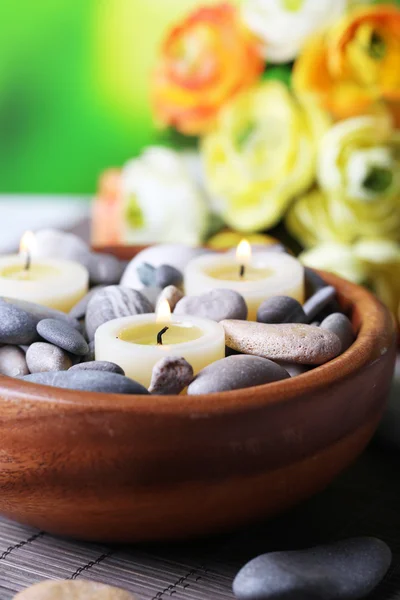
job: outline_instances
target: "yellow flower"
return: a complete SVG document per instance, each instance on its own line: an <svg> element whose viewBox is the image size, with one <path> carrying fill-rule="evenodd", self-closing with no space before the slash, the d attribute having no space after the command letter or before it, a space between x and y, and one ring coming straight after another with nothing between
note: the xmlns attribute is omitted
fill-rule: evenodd
<svg viewBox="0 0 400 600"><path fill-rule="evenodd" d="M400 71L398 67L400 59L400 10L394 5L360 6L342 18L339 23L329 29L312 37L304 47L295 65L293 75L293 86L299 94L315 94L323 106L329 110L339 119L361 114L380 99L387 101L398 112L398 103L400 99Z"/></svg>
<svg viewBox="0 0 400 600"><path fill-rule="evenodd" d="M226 223L234 229L247 232L263 230L276 224L282 217L293 198L311 186L315 176L316 141L329 126L328 116L311 101L301 102L279 81L266 81L237 96L221 110L214 130L203 138L201 146L204 158L206 177L210 191L220 199L220 211Z"/></svg>
<svg viewBox="0 0 400 600"><path fill-rule="evenodd" d="M400 131L392 128L389 120L382 117L363 116L350 119L335 124L323 137L319 148L317 170L318 188L298 199L290 209L286 221L288 229L307 248L319 242L330 240L345 243L351 243L361 238L378 238L400 240Z"/></svg>

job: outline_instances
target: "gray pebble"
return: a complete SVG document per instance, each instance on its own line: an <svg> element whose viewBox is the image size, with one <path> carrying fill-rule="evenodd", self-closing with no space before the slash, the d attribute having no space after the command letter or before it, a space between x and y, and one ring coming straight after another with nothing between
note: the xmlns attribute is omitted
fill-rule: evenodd
<svg viewBox="0 0 400 600"><path fill-rule="evenodd" d="M95 360L95 344L94 340L92 341L90 341L88 345L89 349L87 354L82 358L82 362L91 362Z"/></svg>
<svg viewBox="0 0 400 600"><path fill-rule="evenodd" d="M239 389L265 384L289 378L288 373L280 366L268 359L255 356L243 355L236 355L227 357L216 361L203 369L189 386L188 391L188 395L203 394Z"/></svg>
<svg viewBox="0 0 400 600"><path fill-rule="evenodd" d="M182 357L168 356L161 359L154 365L149 390L152 394L165 395L174 394L178 394L192 382L194 374L192 366Z"/></svg>
<svg viewBox="0 0 400 600"><path fill-rule="evenodd" d="M110 254L92 252L87 254L82 261L82 264L88 269L90 282L91 285L111 285L119 283L125 267L118 258Z"/></svg>
<svg viewBox="0 0 400 600"><path fill-rule="evenodd" d="M109 372L118 374L125 375L124 370L118 365L112 362L106 361L98 361L94 360L92 361L86 361L75 365L70 368L70 371L85 370L89 370Z"/></svg>
<svg viewBox="0 0 400 600"><path fill-rule="evenodd" d="M87 334L90 341L94 339L94 334L98 327L104 323L116 318L146 313L150 313L154 312L153 307L144 295L137 291L123 286L107 286L93 295L88 304L85 321Z"/></svg>
<svg viewBox="0 0 400 600"><path fill-rule="evenodd" d="M102 285L97 285L92 288L71 310L69 313L69 316L75 319L81 319L85 317L88 304L90 300L95 293L106 286Z"/></svg>
<svg viewBox="0 0 400 600"><path fill-rule="evenodd" d="M301 304L294 298L287 296L276 296L266 299L259 307L257 313L257 321L264 323L278 324L281 323L307 323L307 318Z"/></svg>
<svg viewBox="0 0 400 600"><path fill-rule="evenodd" d="M37 321L35 317L13 304L2 301L0 304L0 343L16 345L27 345L38 339L38 335L36 329Z"/></svg>
<svg viewBox="0 0 400 600"><path fill-rule="evenodd" d="M353 343L355 341L355 337L351 323L347 316L342 313L333 313L325 318L322 322L320 326L322 328L331 331L336 334L339 338L342 344L341 349L341 353L345 352Z"/></svg>
<svg viewBox="0 0 400 600"><path fill-rule="evenodd" d="M104 371L84 370L66 371L42 373L37 373L25 376L23 380L39 384L68 389L98 392L126 394L148 394L147 389L139 383L121 375Z"/></svg>
<svg viewBox="0 0 400 600"><path fill-rule="evenodd" d="M322 278L319 274L309 267L304 267L304 273L305 287L306 297L310 297L314 294L319 290L328 285Z"/></svg>
<svg viewBox="0 0 400 600"><path fill-rule="evenodd" d="M43 339L73 354L81 356L87 354L89 350L87 342L81 334L67 323L66 322L54 319L44 319L37 324L37 331Z"/></svg>
<svg viewBox="0 0 400 600"><path fill-rule="evenodd" d="M50 343L44 342L36 342L29 347L26 354L26 359L29 370L31 373L35 373L53 371L63 371L67 370L71 367L72 363L71 359L67 352L61 348Z"/></svg>
<svg viewBox="0 0 400 600"><path fill-rule="evenodd" d="M178 302L173 313L179 315L189 315L207 318L216 321L220 321L226 319L241 319L245 320L247 317L247 306L244 299L238 292L228 289L216 289L198 296L185 296Z"/></svg>
<svg viewBox="0 0 400 600"><path fill-rule="evenodd" d="M177 304L184 296L183 292L178 288L173 285L169 285L162 290L157 299L157 304L164 299L168 301L172 313L173 312Z"/></svg>
<svg viewBox="0 0 400 600"><path fill-rule="evenodd" d="M80 331L81 325L77 319L58 310L34 303L28 301L6 297L0 299L25 311L35 318L36 324L40 321L47 318L59 319L60 320L65 321Z"/></svg>
<svg viewBox="0 0 400 600"><path fill-rule="evenodd" d="M283 361L276 361L279 365L287 371L291 377L294 377L302 374L308 371L313 367L309 365L291 363Z"/></svg>
<svg viewBox="0 0 400 600"><path fill-rule="evenodd" d="M336 297L336 289L332 286L327 286L320 289L307 300L303 305L303 309L307 317L308 322L313 321L318 314Z"/></svg>
<svg viewBox="0 0 400 600"><path fill-rule="evenodd" d="M137 273L141 283L147 287L153 286L154 288L156 285L156 268L148 263L141 263L137 268Z"/></svg>
<svg viewBox="0 0 400 600"><path fill-rule="evenodd" d="M153 308L153 312L157 304L158 298L162 290L158 287L152 286L148 286L150 287L145 287L140 290L140 292L149 302Z"/></svg>
<svg viewBox="0 0 400 600"><path fill-rule="evenodd" d="M225 320L221 322L225 331L225 342L227 346L242 353L254 355L275 360L305 364L322 364L340 354L341 343L336 334L326 330L299 323L291 324L268 324L237 320Z"/></svg>
<svg viewBox="0 0 400 600"><path fill-rule="evenodd" d="M155 285L162 289L170 285L173 285L177 287L181 286L183 282L183 275L181 271L170 265L165 264L160 266L156 269L155 276Z"/></svg>
<svg viewBox="0 0 400 600"><path fill-rule="evenodd" d="M0 374L12 377L20 377L28 374L29 372L25 355L25 352L18 346L7 345L0 348Z"/></svg>
<svg viewBox="0 0 400 600"><path fill-rule="evenodd" d="M246 564L235 577L233 584L233 593L240 600L356 600L367 596L376 586L385 575L390 565L392 556L389 547L381 540L371 537L358 537L304 550L274 552L258 556Z"/></svg>

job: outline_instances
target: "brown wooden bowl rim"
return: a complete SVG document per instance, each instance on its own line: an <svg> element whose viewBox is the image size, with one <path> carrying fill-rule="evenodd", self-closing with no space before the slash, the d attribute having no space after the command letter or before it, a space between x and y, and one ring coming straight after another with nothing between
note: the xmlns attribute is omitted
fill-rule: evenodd
<svg viewBox="0 0 400 600"><path fill-rule="evenodd" d="M327 282L337 288L339 295L355 304L362 306L360 327L355 342L347 351L330 361L296 377L272 383L235 390L215 393L189 396L181 395L171 395L167 396L107 394L98 392L75 391L36 384L0 375L0 403L11 401L28 405L33 402L49 403L49 411L57 404L63 404L63 409L81 407L113 412L121 410L141 414L177 414L203 417L223 412L247 410L262 405L288 401L301 394L313 393L321 388L326 387L351 375L386 352L395 341L395 328L394 321L386 307L370 292L364 288L332 274L319 271Z"/></svg>

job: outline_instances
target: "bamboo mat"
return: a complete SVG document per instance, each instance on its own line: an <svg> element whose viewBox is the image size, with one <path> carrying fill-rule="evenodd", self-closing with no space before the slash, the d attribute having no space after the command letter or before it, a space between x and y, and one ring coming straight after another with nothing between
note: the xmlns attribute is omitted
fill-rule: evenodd
<svg viewBox="0 0 400 600"><path fill-rule="evenodd" d="M57 538L40 531L0 519L0 600L10 600L15 593L32 584L46 578L89 579L122 587L137 594L139 600L165 600L172 597L176 600L232 600L231 583L236 572L247 560L262 552L284 549L293 549L356 535L375 535L386 541L391 548L394 556L392 567L385 579L369 600L400 600L400 454L373 445L356 464L334 482L328 490L287 514L272 521L224 536L199 542L172 545L132 546L111 546L83 543Z"/></svg>

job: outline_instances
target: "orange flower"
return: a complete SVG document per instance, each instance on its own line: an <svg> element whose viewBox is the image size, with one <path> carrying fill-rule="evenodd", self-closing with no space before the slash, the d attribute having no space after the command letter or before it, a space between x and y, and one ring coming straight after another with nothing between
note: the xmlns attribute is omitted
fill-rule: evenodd
<svg viewBox="0 0 400 600"><path fill-rule="evenodd" d="M355 116L371 109L381 100L385 100L389 106L396 106L400 99L400 10L392 5L375 5L357 9L346 16L335 26L326 32L313 37L305 46L295 65L293 75L293 85L298 93L315 93L320 99L321 103L339 119Z"/></svg>
<svg viewBox="0 0 400 600"><path fill-rule="evenodd" d="M241 23L237 9L227 4L199 8L171 31L163 44L157 65L153 77L153 100L156 114L162 124L173 126L184 134L195 135L208 131L220 107L236 92L249 86L257 79L263 69L263 62L255 41Z"/></svg>

